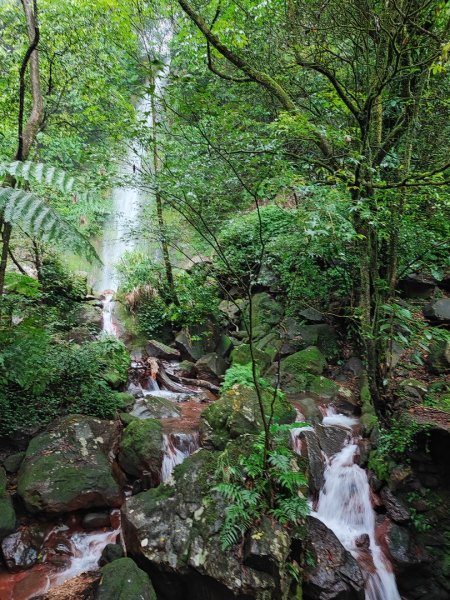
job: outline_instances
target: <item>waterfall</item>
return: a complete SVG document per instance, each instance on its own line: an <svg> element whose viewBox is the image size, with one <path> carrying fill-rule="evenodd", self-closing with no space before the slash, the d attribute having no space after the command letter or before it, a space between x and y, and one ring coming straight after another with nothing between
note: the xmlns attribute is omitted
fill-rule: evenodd
<svg viewBox="0 0 450 600"><path fill-rule="evenodd" d="M365 595L365 600L401 600L396 584L392 566L377 543L375 533L375 515L371 501L367 472L354 462L358 451L357 436L345 442L343 448L336 454L327 458L324 474L324 483L320 492L317 508L312 514L333 531L342 544L358 561L363 571L367 576ZM332 406L324 409L323 426L339 426L349 430L349 435L352 427L357 424L358 420L338 413ZM305 428L292 429L291 436L293 449L299 454L302 450L302 443L299 435Z"/></svg>
<svg viewBox="0 0 450 600"><path fill-rule="evenodd" d="M193 433L177 433L163 434L163 460L161 472L161 482L163 483L168 481L171 477L175 466L182 463L183 461L200 447L199 440L199 435L198 431Z"/></svg>

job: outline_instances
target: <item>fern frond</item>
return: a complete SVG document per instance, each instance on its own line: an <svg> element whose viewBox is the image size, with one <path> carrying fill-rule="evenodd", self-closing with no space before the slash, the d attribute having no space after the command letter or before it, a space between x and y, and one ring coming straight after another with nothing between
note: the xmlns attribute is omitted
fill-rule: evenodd
<svg viewBox="0 0 450 600"><path fill-rule="evenodd" d="M16 178L29 182L33 180L41 184L58 190L66 194L72 193L76 192L79 199L89 199L92 193L88 192L79 193L79 190L86 189L86 183L76 178L69 174L63 169L42 163L37 163L30 161L15 161L10 163L0 163L0 174L4 175L8 174Z"/></svg>
<svg viewBox="0 0 450 600"><path fill-rule="evenodd" d="M8 187L0 187L0 209L6 222L20 226L23 231L33 237L37 237L46 242L63 244L65 248L69 248L75 252L84 256L89 260L101 262L94 248L86 237L80 233L77 229L68 223L50 206L43 200L31 192L20 189Z"/></svg>

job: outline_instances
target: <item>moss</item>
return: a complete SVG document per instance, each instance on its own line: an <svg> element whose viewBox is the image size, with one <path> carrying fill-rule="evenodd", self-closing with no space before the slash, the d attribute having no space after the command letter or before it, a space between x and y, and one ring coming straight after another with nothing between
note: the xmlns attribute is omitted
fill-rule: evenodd
<svg viewBox="0 0 450 600"><path fill-rule="evenodd" d="M242 344L234 349L231 354L232 364L238 364L242 365L251 364L252 360L249 344ZM270 365L272 360L270 355L266 352L254 347L253 349L253 353L256 363L260 368L263 373Z"/></svg>
<svg viewBox="0 0 450 600"><path fill-rule="evenodd" d="M145 572L138 568L134 561L129 558L120 558L108 564L101 569L101 580L96 595L96 600L156 600L156 595L152 585L148 576Z"/></svg>
<svg viewBox="0 0 450 600"><path fill-rule="evenodd" d="M308 385L308 391L318 396L326 398L333 398L339 390L339 386L333 381L322 376L314 376Z"/></svg>
<svg viewBox="0 0 450 600"><path fill-rule="evenodd" d="M142 420L138 419L130 423L125 430L122 439L119 461L123 469L130 475L138 477L146 470L159 473L162 456L162 427L158 420L148 419Z"/></svg>
<svg viewBox="0 0 450 600"><path fill-rule="evenodd" d="M283 316L283 307L266 292L262 292L252 296L252 323L253 337L256 339L261 338L272 330L274 326L279 324ZM248 317L248 309L246 309L247 319Z"/></svg>
<svg viewBox="0 0 450 600"><path fill-rule="evenodd" d="M4 470L0 467L0 541L6 536L13 532L15 528L16 519L14 510L11 499L7 491L7 479Z"/></svg>
<svg viewBox="0 0 450 600"><path fill-rule="evenodd" d="M313 345L308 348L295 353L281 361L281 371L295 374L301 372L307 372L316 375L321 375L325 369L326 363L326 359L318 348Z"/></svg>
<svg viewBox="0 0 450 600"><path fill-rule="evenodd" d="M126 410L131 409L135 403L135 399L133 395L127 392L117 392L116 391L115 396L117 400L117 404L120 408L118 409Z"/></svg>
<svg viewBox="0 0 450 600"><path fill-rule="evenodd" d="M263 427L261 413L257 395L255 390L243 385L234 385L223 394L221 398L211 405L202 413L202 417L208 439L215 448L223 449L227 441L249 433L258 433ZM295 411L291 404L285 400L283 396L278 394L273 405L275 423L290 423L295 421ZM273 393L269 391L263 391L262 396L265 413L269 415L271 411L273 399Z"/></svg>
<svg viewBox="0 0 450 600"><path fill-rule="evenodd" d="M374 428L378 426L378 420L372 402L367 375L363 374L361 378L360 398L361 402L361 417L360 421L364 432L368 435Z"/></svg>

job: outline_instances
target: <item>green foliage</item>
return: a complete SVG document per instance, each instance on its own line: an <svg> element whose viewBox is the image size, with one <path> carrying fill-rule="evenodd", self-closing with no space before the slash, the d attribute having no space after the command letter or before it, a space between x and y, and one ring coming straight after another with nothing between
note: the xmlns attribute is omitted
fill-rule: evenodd
<svg viewBox="0 0 450 600"><path fill-rule="evenodd" d="M254 389L254 380L252 366L251 364L247 364L243 365L239 364L234 364L226 371L221 388L222 393L224 393L235 385L242 385ZM260 369L257 367L256 371L259 385L262 389L269 389L270 385L268 383L260 374Z"/></svg>
<svg viewBox="0 0 450 600"><path fill-rule="evenodd" d="M221 541L223 550L228 549L239 541L246 531L264 515L271 516L282 525L301 523L308 512L307 500L303 493L306 489L307 483L305 475L298 462L298 458L289 447L288 442L290 429L300 424L292 425L272 425L271 430L271 446L267 452L268 470L264 467L265 441L265 432L260 433L252 444L250 453L241 455L237 464L230 460L226 449L222 454L216 475L221 481L211 490L219 493L227 503L225 519L221 532Z"/></svg>

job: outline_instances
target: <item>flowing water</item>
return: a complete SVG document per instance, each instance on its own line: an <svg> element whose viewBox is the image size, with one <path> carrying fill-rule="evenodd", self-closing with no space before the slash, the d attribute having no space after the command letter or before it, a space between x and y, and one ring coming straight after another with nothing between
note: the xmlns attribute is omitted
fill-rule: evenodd
<svg viewBox="0 0 450 600"><path fill-rule="evenodd" d="M164 455L161 473L161 479L162 483L168 482L172 475L175 466L182 463L183 461L200 447L198 431L191 433L177 433L163 434L163 449Z"/></svg>
<svg viewBox="0 0 450 600"><path fill-rule="evenodd" d="M324 483L321 490L316 510L311 513L333 531L344 547L356 558L367 577L365 595L365 600L401 600L396 584L392 566L376 540L376 527L375 514L372 504L367 472L355 462L358 452L358 437L353 434L352 427L358 424L358 420L338 413L331 405L324 410L323 425L343 427L348 430L349 435L340 452L330 457L325 456ZM303 448L300 433L312 427L291 430L292 448L301 455Z"/></svg>

